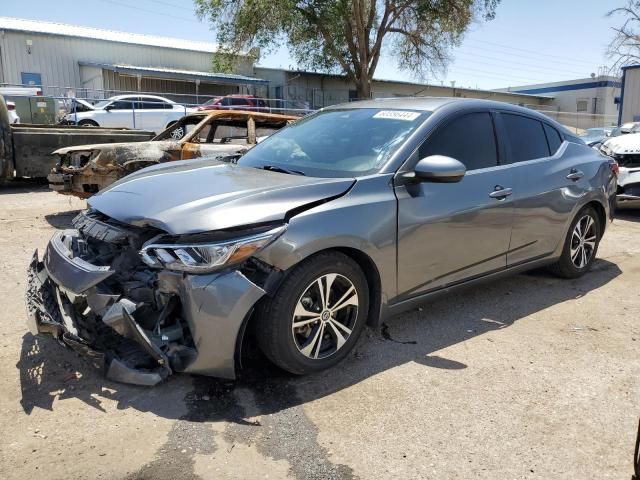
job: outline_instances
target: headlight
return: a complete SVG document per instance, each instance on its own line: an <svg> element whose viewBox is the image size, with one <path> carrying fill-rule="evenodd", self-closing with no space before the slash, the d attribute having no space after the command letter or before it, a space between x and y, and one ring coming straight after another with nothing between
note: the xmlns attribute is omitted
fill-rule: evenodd
<svg viewBox="0 0 640 480"><path fill-rule="evenodd" d="M143 261L149 266L193 273L207 273L224 268L226 266L239 263L250 257L276 239L286 230L284 225L265 232L222 242L200 243L156 243L152 240L144 245L140 253Z"/></svg>

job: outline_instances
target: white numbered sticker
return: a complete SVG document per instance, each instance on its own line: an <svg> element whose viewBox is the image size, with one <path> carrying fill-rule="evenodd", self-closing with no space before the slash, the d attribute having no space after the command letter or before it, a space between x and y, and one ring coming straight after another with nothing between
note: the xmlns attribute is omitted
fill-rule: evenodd
<svg viewBox="0 0 640 480"><path fill-rule="evenodd" d="M393 119L398 120L411 121L415 120L419 115L419 113L410 111L392 110L383 110L376 113L372 118Z"/></svg>

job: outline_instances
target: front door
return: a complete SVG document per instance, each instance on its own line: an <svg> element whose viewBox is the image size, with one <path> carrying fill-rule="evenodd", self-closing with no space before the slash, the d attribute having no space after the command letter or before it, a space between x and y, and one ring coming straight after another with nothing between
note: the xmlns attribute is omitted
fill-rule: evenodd
<svg viewBox="0 0 640 480"><path fill-rule="evenodd" d="M412 161L432 155L445 155L461 161L468 171L459 183L437 183L423 182L396 186L398 204L398 300L403 300L475 277L505 268L512 224L513 206L510 194L513 180L512 166L499 164L499 153L492 116L488 111L473 111L448 120L431 134L413 156ZM499 195L498 190L504 190L504 195Z"/></svg>
<svg viewBox="0 0 640 480"><path fill-rule="evenodd" d="M134 113L138 103L136 97L131 97L133 98L122 99L114 101L107 107L110 109L101 110L97 111L96 120L100 126L112 128L139 128L136 124L134 127Z"/></svg>

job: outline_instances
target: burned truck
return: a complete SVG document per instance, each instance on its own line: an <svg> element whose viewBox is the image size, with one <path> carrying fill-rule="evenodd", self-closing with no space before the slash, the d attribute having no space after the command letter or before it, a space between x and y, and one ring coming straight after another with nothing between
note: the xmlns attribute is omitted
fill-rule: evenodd
<svg viewBox="0 0 640 480"><path fill-rule="evenodd" d="M146 167L160 163L204 157L218 158L240 156L259 141L297 119L299 117L258 112L238 111L215 111L213 112L198 112L187 115L151 140L143 143L118 143L86 145L60 149L54 152L57 162L48 177L50 188L62 194L68 194L84 198L88 198L120 178Z"/></svg>

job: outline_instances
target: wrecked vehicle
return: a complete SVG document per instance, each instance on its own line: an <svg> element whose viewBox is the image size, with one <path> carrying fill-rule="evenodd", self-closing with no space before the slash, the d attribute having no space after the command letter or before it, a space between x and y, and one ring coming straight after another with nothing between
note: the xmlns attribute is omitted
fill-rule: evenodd
<svg viewBox="0 0 640 480"><path fill-rule="evenodd" d="M2 96L0 94L0 184L18 178L45 178L50 172L56 161L51 155L51 151L64 147L85 144L89 142L136 142L147 141L154 137L153 133L148 131L108 128L96 128L90 129L73 126L34 124L14 124L10 112Z"/></svg>
<svg viewBox="0 0 640 480"><path fill-rule="evenodd" d="M617 162L619 171L617 178L617 183L616 206L635 208L640 207L640 133L631 133L609 139L600 146L599 151Z"/></svg>
<svg viewBox="0 0 640 480"><path fill-rule="evenodd" d="M256 112L232 111L218 111L193 113L184 117L150 141L142 143L119 143L88 145L59 149L52 153L58 158L57 163L47 178L51 189L63 194L69 194L84 198L91 196L118 179L143 168L159 163L207 156L218 157L233 155L241 155L261 139L270 135L299 117Z"/></svg>
<svg viewBox="0 0 640 480"><path fill-rule="evenodd" d="M356 102L328 108L309 116L267 138L234 162L200 159L156 165L130 175L88 199L89 209L76 216L73 229L55 234L40 261L36 251L30 266L27 299L31 331L54 334L61 342L93 358L115 380L151 385L179 371L234 379L247 342L258 346L273 363L296 375L315 372L335 365L351 353L363 328L461 285L546 265L563 278L577 278L590 270L610 214L609 199L616 192L611 162L555 122L536 111L497 102L464 99L406 98Z"/></svg>

